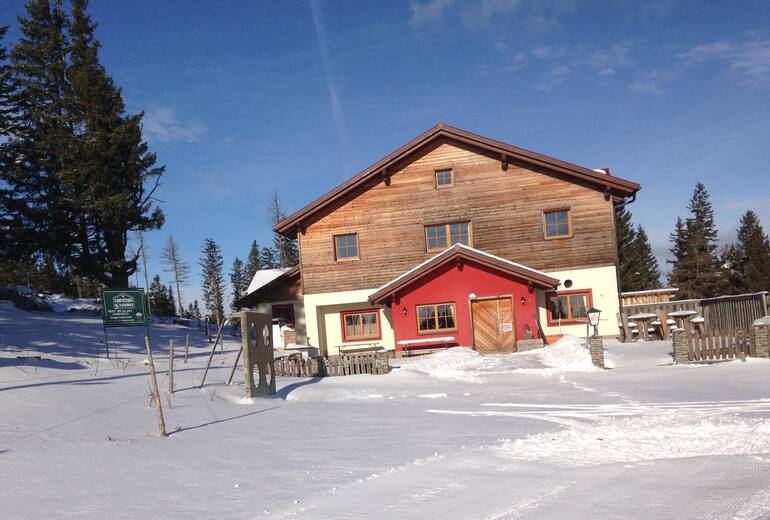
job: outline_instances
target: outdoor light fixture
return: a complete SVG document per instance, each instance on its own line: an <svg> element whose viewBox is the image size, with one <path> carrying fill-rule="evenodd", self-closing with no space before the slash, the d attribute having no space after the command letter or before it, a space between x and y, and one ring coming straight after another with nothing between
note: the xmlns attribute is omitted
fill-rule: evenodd
<svg viewBox="0 0 770 520"><path fill-rule="evenodd" d="M598 335L598 328L599 320L601 312L600 310L592 307L587 311L588 320L590 325L594 327L594 335Z"/></svg>
<svg viewBox="0 0 770 520"><path fill-rule="evenodd" d="M402 308L402 314L405 315L407 314L407 307L405 306L403 307Z"/></svg>
<svg viewBox="0 0 770 520"><path fill-rule="evenodd" d="M523 295L520 299L520 301L522 305L526 303L526 299Z"/></svg>

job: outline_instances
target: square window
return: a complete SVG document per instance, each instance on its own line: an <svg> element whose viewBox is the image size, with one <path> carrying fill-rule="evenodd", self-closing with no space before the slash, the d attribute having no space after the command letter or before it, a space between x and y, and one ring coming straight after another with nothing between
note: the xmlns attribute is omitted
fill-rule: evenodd
<svg viewBox="0 0 770 520"><path fill-rule="evenodd" d="M347 260L358 259L357 233L353 233L351 234L335 235L334 238L336 260Z"/></svg>
<svg viewBox="0 0 770 520"><path fill-rule="evenodd" d="M579 290L563 293L550 293L547 295L548 309L548 324L551 325L568 322L575 323L584 323L587 318L587 310L592 306L592 296L590 290Z"/></svg>
<svg viewBox="0 0 770 520"><path fill-rule="evenodd" d="M438 170L435 172L436 188L445 188L454 186L454 174L452 169L445 169L443 170Z"/></svg>
<svg viewBox="0 0 770 520"><path fill-rule="evenodd" d="M570 215L570 210L566 209L564 210L548 211L544 212L544 234L546 239L555 238L563 238L572 236L572 229Z"/></svg>
<svg viewBox="0 0 770 520"><path fill-rule="evenodd" d="M356 311L346 311L341 313L343 322L343 341L354 341L380 339L381 335L379 321L379 310Z"/></svg>
<svg viewBox="0 0 770 520"><path fill-rule="evenodd" d="M425 226L426 240L426 248L428 252L441 251L452 245L459 243L469 246L471 241L470 222L460 222L458 223Z"/></svg>
<svg viewBox="0 0 770 520"><path fill-rule="evenodd" d="M456 330L455 307L454 303L422 305L417 306L417 317L418 333L432 333Z"/></svg>

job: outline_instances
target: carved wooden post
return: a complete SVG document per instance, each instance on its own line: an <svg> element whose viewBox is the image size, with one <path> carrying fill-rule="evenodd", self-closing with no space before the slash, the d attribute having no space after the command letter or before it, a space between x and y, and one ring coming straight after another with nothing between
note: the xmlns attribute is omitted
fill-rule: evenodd
<svg viewBox="0 0 770 520"><path fill-rule="evenodd" d="M254 368L254 348L252 342L248 313L244 311L240 313L242 353L243 361L245 396L247 398L252 398L258 393L255 385L253 372Z"/></svg>

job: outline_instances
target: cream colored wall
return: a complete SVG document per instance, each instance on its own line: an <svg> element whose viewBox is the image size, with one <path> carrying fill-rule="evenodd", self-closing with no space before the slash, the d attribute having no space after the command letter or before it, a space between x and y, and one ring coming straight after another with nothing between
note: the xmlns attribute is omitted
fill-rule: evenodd
<svg viewBox="0 0 770 520"><path fill-rule="evenodd" d="M320 347L322 352L331 355L337 354L339 345L363 345L375 343L389 350L395 350L395 340L391 316L391 310L385 307L368 303L367 299L369 295L376 291L376 287L372 289L305 295L304 300L307 328L307 337L310 338L309 344ZM349 310L380 308L380 323L382 334L381 340L375 341L343 342L340 312Z"/></svg>
<svg viewBox="0 0 770 520"><path fill-rule="evenodd" d="M307 341L307 322L305 308L303 300L296 300L292 301L283 301L264 303L260 303L253 307L254 312L263 313L272 316L272 305L293 304L294 308L295 322L295 329L298 344L305 344Z"/></svg>
<svg viewBox="0 0 770 520"><path fill-rule="evenodd" d="M615 266L601 267L562 271L547 271L548 274L560 280L561 284L557 290L562 291L588 289L592 289L592 303L594 307L602 311L600 317L599 334L603 336L617 336L619 332L617 325L617 315L619 308L616 273ZM547 306L544 292L538 291L538 305L540 309L540 321L546 335L569 334L580 336L585 336L587 327L583 324L576 325L548 326ZM569 279L574 283L569 289L564 286L564 282Z"/></svg>

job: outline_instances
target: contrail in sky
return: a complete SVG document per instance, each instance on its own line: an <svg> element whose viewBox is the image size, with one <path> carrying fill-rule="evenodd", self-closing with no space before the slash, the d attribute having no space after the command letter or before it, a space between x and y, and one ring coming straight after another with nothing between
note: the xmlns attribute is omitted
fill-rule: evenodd
<svg viewBox="0 0 770 520"><path fill-rule="evenodd" d="M326 33L322 17L321 7L319 0L310 0L310 5L318 43L323 68L327 85L332 114L335 123L340 151L340 155L345 169L345 173L350 173L351 169L349 164L348 151L347 133L343 109L338 94L332 75L329 64Z"/></svg>

